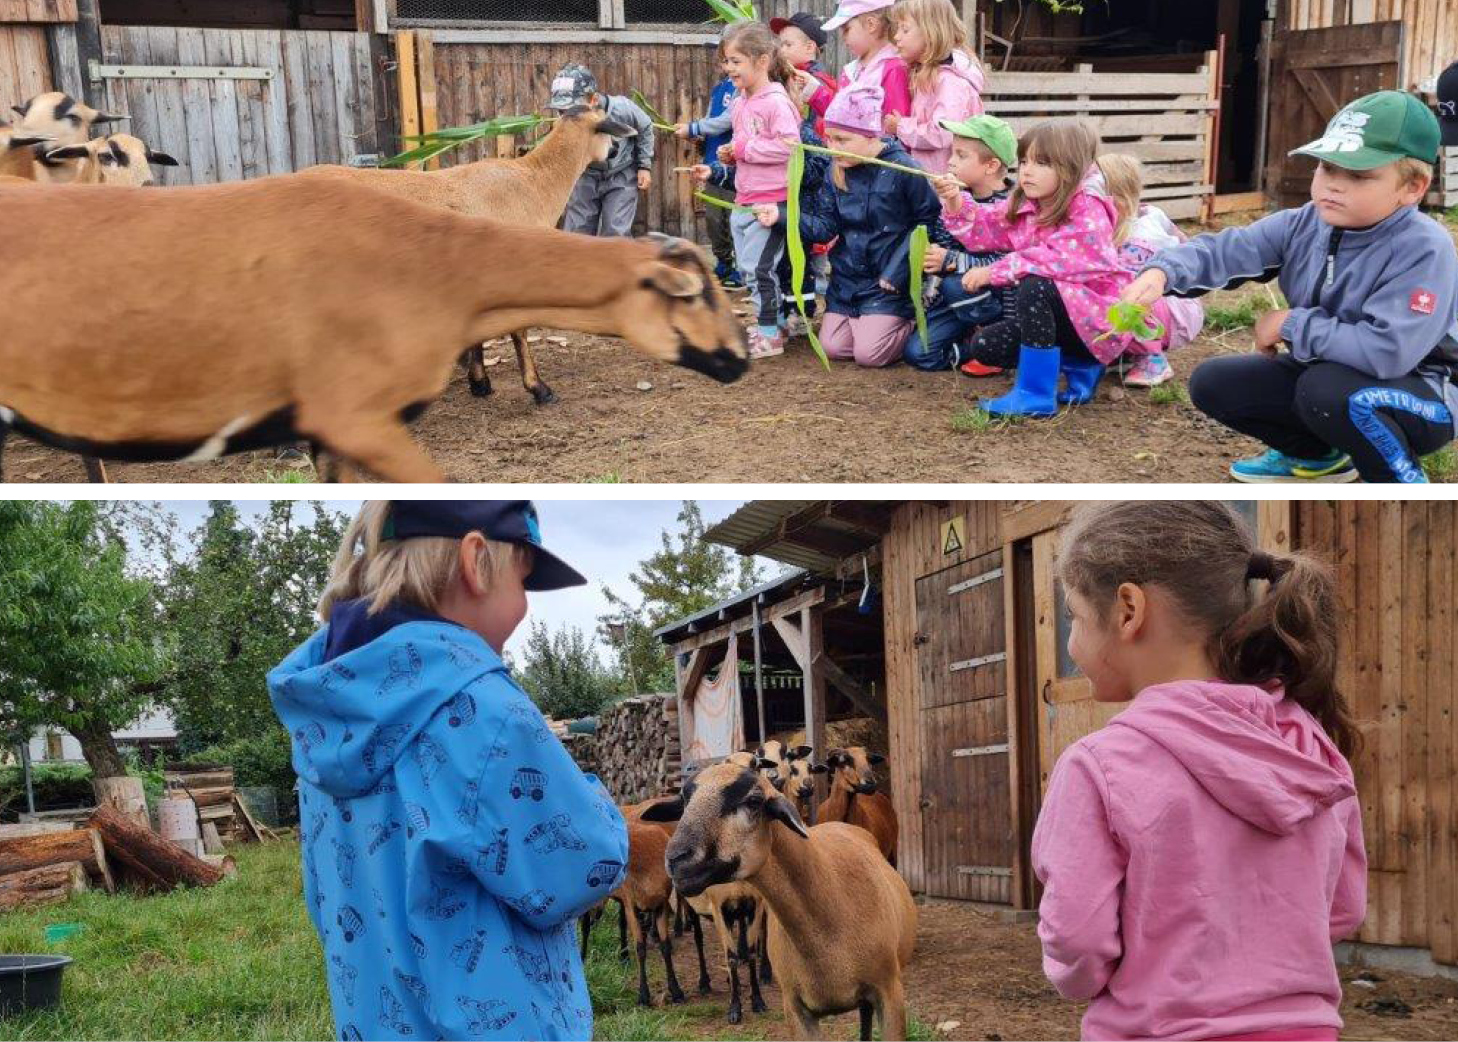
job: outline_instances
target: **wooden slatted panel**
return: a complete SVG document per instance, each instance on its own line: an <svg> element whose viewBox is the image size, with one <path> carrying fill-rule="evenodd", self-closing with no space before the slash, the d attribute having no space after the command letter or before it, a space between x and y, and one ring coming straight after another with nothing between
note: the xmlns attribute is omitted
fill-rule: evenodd
<svg viewBox="0 0 1458 1042"><path fill-rule="evenodd" d="M38 94L52 89L46 31L38 26L0 24L0 110L8 116L10 106L20 103Z"/></svg>
<svg viewBox="0 0 1458 1042"><path fill-rule="evenodd" d="M74 23L78 16L76 0L0 0L0 23Z"/></svg>
<svg viewBox="0 0 1458 1042"><path fill-rule="evenodd" d="M1410 90L1417 89L1437 76L1454 58L1455 48L1452 34L1458 30L1458 15L1450 0L1357 0L1348 9L1345 5L1289 4L1287 23L1280 28L1295 30L1310 30L1351 26L1387 21L1401 21L1409 27L1402 51L1402 88Z"/></svg>
<svg viewBox="0 0 1458 1042"><path fill-rule="evenodd" d="M1074 73L992 72L983 98L988 111L1007 120L1019 135L1046 118L1079 116L1085 118L1099 131L1105 152L1123 152L1137 156L1146 164L1147 198L1159 199L1158 205L1174 218L1199 217L1213 188L1209 182L1209 147L1212 115L1216 107L1214 79L1207 64L1195 73L1151 73L1093 72L1083 65Z"/></svg>
<svg viewBox="0 0 1458 1042"><path fill-rule="evenodd" d="M159 168L165 184L204 184L286 173L319 163L348 162L355 154L393 151L394 143L382 139L371 74L367 33L280 30L223 30L145 26L103 26L102 40L107 64L249 67L272 69L272 80L158 79L107 79L105 107L131 115L130 131L180 161L177 168Z"/></svg>
<svg viewBox="0 0 1458 1042"><path fill-rule="evenodd" d="M916 627L916 578L986 553L1001 546L1000 516L1002 504L958 502L941 506L914 502L898 509L883 543L884 607L889 753L893 800L900 824L898 868L914 890L925 892L927 872L920 804L923 782L922 685L914 642ZM941 555L940 524L955 515L966 519L967 536L965 550L951 555Z"/></svg>

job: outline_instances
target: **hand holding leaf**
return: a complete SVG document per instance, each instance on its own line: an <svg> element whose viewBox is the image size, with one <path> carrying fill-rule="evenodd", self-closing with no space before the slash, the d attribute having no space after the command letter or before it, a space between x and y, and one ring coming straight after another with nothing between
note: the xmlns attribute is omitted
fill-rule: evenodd
<svg viewBox="0 0 1458 1042"><path fill-rule="evenodd" d="M1131 335L1138 341L1151 342L1160 340L1165 334L1165 327L1157 321L1151 322L1148 316L1149 306L1125 301L1110 305L1106 317L1110 329L1097 338L1096 342L1118 335Z"/></svg>

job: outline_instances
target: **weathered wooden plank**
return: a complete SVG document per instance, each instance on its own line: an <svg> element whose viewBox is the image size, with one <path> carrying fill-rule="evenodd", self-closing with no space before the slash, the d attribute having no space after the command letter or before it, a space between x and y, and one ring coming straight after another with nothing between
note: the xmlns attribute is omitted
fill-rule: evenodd
<svg viewBox="0 0 1458 1042"><path fill-rule="evenodd" d="M267 138L268 128L263 98L270 85L269 81L242 81L237 86L237 104L240 134L239 143L243 177L249 180L268 175L269 171L268 144ZM260 35L258 31L240 31L232 35L233 62L246 67L264 67L259 64Z"/></svg>
<svg viewBox="0 0 1458 1042"><path fill-rule="evenodd" d="M1402 890L1402 943L1407 946L1430 947L1427 905L1428 875L1426 829L1428 758L1428 719L1423 702L1433 694L1427 687L1429 648L1429 528L1428 505L1419 499L1398 503L1402 527L1400 593L1397 604L1402 620L1399 693L1402 726L1401 755L1402 809L1399 832L1407 871ZM1441 591L1441 596L1451 596L1452 590Z"/></svg>
<svg viewBox="0 0 1458 1042"><path fill-rule="evenodd" d="M305 34L308 86L307 102L312 118L312 129L318 161L332 164L342 162L338 132L338 116L335 98L331 42L328 33L313 32Z"/></svg>
<svg viewBox="0 0 1458 1042"><path fill-rule="evenodd" d="M285 32L281 34L284 69L282 96L286 100L292 156L295 169L303 169L326 160L317 152L310 101L310 87L307 54L307 43L304 34ZM402 81L407 73L403 62L399 73ZM413 77L413 51L409 71Z"/></svg>
<svg viewBox="0 0 1458 1042"><path fill-rule="evenodd" d="M201 183L194 164L191 137L188 130L183 82L157 82L149 85L148 92L155 110L156 128L155 135L162 147L179 161L179 168L165 168L164 184L184 184ZM153 63L161 64L176 63L178 59L177 29L167 27L139 28L137 32L146 32L146 44Z"/></svg>
<svg viewBox="0 0 1458 1042"><path fill-rule="evenodd" d="M1160 95L1175 97L1207 94L1208 82L1204 73L1028 73L999 71L989 78L989 89L982 95L990 110L992 101L1018 95L1031 95L1058 98L1075 98L1081 96L1125 96L1139 98Z"/></svg>
<svg viewBox="0 0 1458 1042"><path fill-rule="evenodd" d="M207 81L207 93L211 112L218 181L235 181L244 178L242 152L242 133L236 84L233 80L220 79ZM203 51L207 65L226 66L233 63L232 36L244 30L204 30L202 36Z"/></svg>
<svg viewBox="0 0 1458 1042"><path fill-rule="evenodd" d="M261 30L252 38L256 49L255 59L261 67L273 68L275 77L263 84L260 94L263 126L260 133L266 144L266 161L264 174L285 174L296 169L289 121L288 84L286 76L283 40L283 32L276 30Z"/></svg>
<svg viewBox="0 0 1458 1042"><path fill-rule="evenodd" d="M180 83L189 148L191 180L196 184L213 184L219 179L219 169L210 91L205 80L186 79ZM177 64L202 65L207 63L203 30L191 28L176 28Z"/></svg>

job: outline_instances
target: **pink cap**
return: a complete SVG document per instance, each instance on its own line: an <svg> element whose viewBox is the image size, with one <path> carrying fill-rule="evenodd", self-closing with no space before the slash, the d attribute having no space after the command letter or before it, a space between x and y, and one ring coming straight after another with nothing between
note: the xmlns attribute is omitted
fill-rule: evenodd
<svg viewBox="0 0 1458 1042"><path fill-rule="evenodd" d="M826 125L871 137L880 137L883 131L883 121L884 89L877 85L851 85L838 92L827 108L824 117Z"/></svg>
<svg viewBox="0 0 1458 1042"><path fill-rule="evenodd" d="M839 28L852 19L860 15L892 7L896 0L841 0L833 16L824 22L821 27L824 32L831 32Z"/></svg>

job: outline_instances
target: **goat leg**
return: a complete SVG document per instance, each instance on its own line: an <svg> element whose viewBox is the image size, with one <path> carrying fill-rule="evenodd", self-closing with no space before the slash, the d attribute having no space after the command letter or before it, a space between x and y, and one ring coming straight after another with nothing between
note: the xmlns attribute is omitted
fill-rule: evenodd
<svg viewBox="0 0 1458 1042"><path fill-rule="evenodd" d="M646 966L647 948L647 938L645 925L639 918L639 912L635 907L631 912L635 935L634 940L639 972L638 1005L647 1007L652 1005L649 991Z"/></svg>
<svg viewBox="0 0 1458 1042"><path fill-rule="evenodd" d="M740 987L740 978L739 974L740 960L738 953L731 942L726 948L725 952L730 982L730 1000L727 1011L727 1019L730 1024L738 1025L743 1020Z"/></svg>
<svg viewBox="0 0 1458 1042"><path fill-rule="evenodd" d="M881 1036L884 1042L907 1039L908 1019L903 986L898 976L876 996L877 1011L881 1029Z"/></svg>
<svg viewBox="0 0 1458 1042"><path fill-rule="evenodd" d="M321 425L315 428L310 417L300 415L300 426L308 429L310 436L322 442L329 451L370 471L384 481L407 483L444 483L447 475L411 437L406 427L395 417L330 416L326 408L320 406Z"/></svg>
<svg viewBox="0 0 1458 1042"><path fill-rule="evenodd" d="M4 481L3 455L5 444L10 432L10 425L4 422L0 422L0 482Z"/></svg>
<svg viewBox="0 0 1458 1042"><path fill-rule="evenodd" d="M478 344L465 350L460 357L460 363L467 377L470 393L476 397L485 397L493 394L493 388L484 363L484 345Z"/></svg>
<svg viewBox="0 0 1458 1042"><path fill-rule="evenodd" d="M110 483L103 461L95 457L83 455L82 460L89 483Z"/></svg>
<svg viewBox="0 0 1458 1042"><path fill-rule="evenodd" d="M760 965L760 980L766 984L771 984L774 980L773 969L768 956L766 941L762 936L757 946Z"/></svg>
<svg viewBox="0 0 1458 1042"><path fill-rule="evenodd" d="M699 969L698 994L712 994L712 988L706 961L704 946L702 925L698 914L690 909L687 914L695 942Z"/></svg>
<svg viewBox="0 0 1458 1042"><path fill-rule="evenodd" d="M628 921L626 903L619 900L619 961L626 964L630 958Z"/></svg>
<svg viewBox="0 0 1458 1042"><path fill-rule="evenodd" d="M588 957L590 936L595 922L595 911L590 909L581 916L579 922L581 937L581 957L585 963Z"/></svg>
<svg viewBox="0 0 1458 1042"><path fill-rule="evenodd" d="M870 1001L863 1001L859 1004L860 1022L860 1042L871 1042L873 1035L873 1024L875 1012L875 1008Z"/></svg>
<svg viewBox="0 0 1458 1042"><path fill-rule="evenodd" d="M560 400L552 389L541 379L536 367L535 361L527 343L524 332L514 332L510 334L516 351L524 387L531 395L538 406L553 404Z"/></svg>
<svg viewBox="0 0 1458 1042"><path fill-rule="evenodd" d="M671 931L669 925L669 912L666 904L657 914L654 927L659 936L659 950L664 961L667 987L667 1000L669 1004L682 1004L687 1000L677 978L673 960Z"/></svg>

